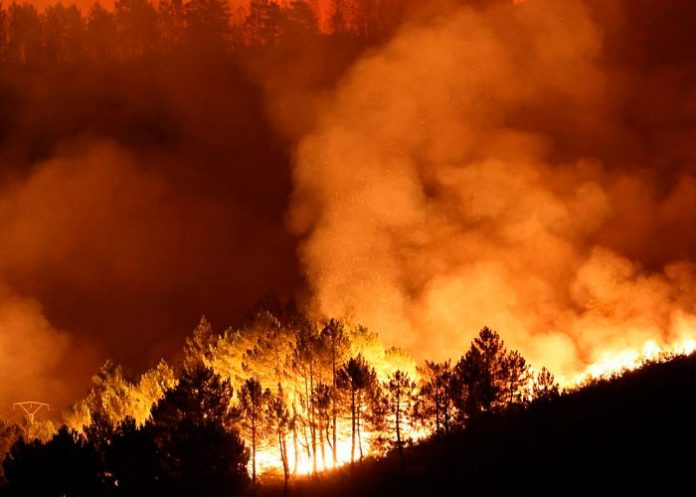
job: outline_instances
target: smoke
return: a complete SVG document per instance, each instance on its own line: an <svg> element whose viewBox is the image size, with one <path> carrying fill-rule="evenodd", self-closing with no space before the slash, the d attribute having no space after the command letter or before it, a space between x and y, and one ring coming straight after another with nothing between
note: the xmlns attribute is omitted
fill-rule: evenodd
<svg viewBox="0 0 696 497"><path fill-rule="evenodd" d="M287 298L300 286L295 257L295 243L283 226L289 186L288 162L264 120L256 92L229 64L181 59L172 62L155 59L145 72L113 64L106 67L89 66L76 77L60 72L3 75L0 156L0 286L0 332L6 384L0 388L2 409L23 398L50 402L58 410L81 396L97 368L108 358L124 365L127 372L137 373L163 356L175 360L185 337L205 313L219 328L241 321L254 303L270 291ZM118 78L119 86L108 83Z"/></svg>
<svg viewBox="0 0 696 497"><path fill-rule="evenodd" d="M649 339L667 343L686 332L694 311L694 193L694 118L693 67L668 50L662 35L679 11L647 2L584 2L577 0L490 3L482 8L452 7L442 14L404 25L394 40L358 61L342 81L311 131L297 146L291 225L304 238L300 251L318 314L350 317L379 332L387 342L404 346L419 358L459 357L483 324L498 329L511 347L520 349L533 362L567 376L608 351L640 346ZM652 15L653 31L642 31L640 43L662 42L663 58L627 46L634 23L647 29L646 12Z"/></svg>
<svg viewBox="0 0 696 497"><path fill-rule="evenodd" d="M316 314L350 317L371 327L389 343L408 348L418 359L459 356L483 324L498 328L507 342L536 363L567 374L611 350L641 344L645 340L668 341L693 329L696 201L696 99L690 22L696 8L690 0L569 0L471 1L461 5L404 1L415 9L390 42L367 51L348 36L320 37L224 56L198 51L89 62L0 71L0 351L6 382L0 388L2 405L27 397L64 405L78 397L99 364L109 357L135 373L163 355L171 359L203 313L219 328L237 323L264 293L304 297L306 278Z"/></svg>
<svg viewBox="0 0 696 497"><path fill-rule="evenodd" d="M77 378L74 373L86 374L77 364L84 364L85 354L90 354L73 341L67 333L54 329L45 317L39 305L35 300L18 295L4 285L0 292L0 352L2 359L0 370L2 377L13 381L3 381L0 385L0 398L10 401L39 400L53 403L76 393L72 386ZM65 374L63 370L67 364L73 364L73 374ZM29 393L32 397L26 398Z"/></svg>

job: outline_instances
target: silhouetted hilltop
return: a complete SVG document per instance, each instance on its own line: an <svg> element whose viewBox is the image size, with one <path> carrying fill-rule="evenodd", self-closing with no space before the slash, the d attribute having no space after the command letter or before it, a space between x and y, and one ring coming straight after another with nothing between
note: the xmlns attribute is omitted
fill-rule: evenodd
<svg viewBox="0 0 696 497"><path fill-rule="evenodd" d="M696 392L696 355L676 358L666 363L652 364L610 380L600 380L550 401L538 401L525 410L497 414L471 422L465 431L431 439L406 450L406 469L402 470L395 453L382 460L369 460L341 470L318 480L298 482L292 491L297 495L484 495L525 494L582 495L615 494L625 495L648 494L656 495L693 493L691 477L695 462L696 432L693 396Z"/></svg>

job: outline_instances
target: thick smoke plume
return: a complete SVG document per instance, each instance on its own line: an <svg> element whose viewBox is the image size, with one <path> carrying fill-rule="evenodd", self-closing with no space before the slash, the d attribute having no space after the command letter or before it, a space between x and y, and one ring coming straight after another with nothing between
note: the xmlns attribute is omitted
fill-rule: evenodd
<svg viewBox="0 0 696 497"><path fill-rule="evenodd" d="M420 357L457 357L484 324L500 330L510 346L520 349L530 360L567 376L609 351L642 346L646 341L667 342L696 331L693 252L696 185L693 138L696 113L692 66L686 53L677 49L678 37L662 36L679 27L665 22L669 13L689 11L685 3L549 1L493 3L477 9L457 6L424 22L407 23L393 40L354 65L325 108L314 129L297 147L292 227L307 237L300 248L318 314L353 317ZM632 23L649 26L643 15L650 14L653 31L632 32Z"/></svg>
<svg viewBox="0 0 696 497"><path fill-rule="evenodd" d="M147 71L116 64L104 67L89 66L77 76L49 69L25 76L18 70L2 76L0 126L0 312L1 372L6 380L0 388L0 413L11 415L12 402L26 398L50 402L57 412L83 394L92 374L108 357L134 374L156 363L162 355L172 360L203 313L220 326L240 322L257 300L271 291L288 297L299 287L294 242L283 225L290 183L288 162L265 122L257 93L228 62L179 59L173 62L154 60Z"/></svg>
<svg viewBox="0 0 696 497"><path fill-rule="evenodd" d="M306 277L315 314L353 317L420 358L458 356L483 323L492 326L536 363L569 374L612 349L641 345L645 340L668 341L692 330L696 207L696 103L692 21L696 8L691 0L526 0L472 0L448 4L403 0L415 9L390 42L387 29L369 43L347 32L332 36L310 33L263 47L227 43L224 54L193 38L172 51L161 47L131 54L122 34L106 32L73 53L64 45L63 58L46 58L28 49L40 38L27 32L26 65L7 63L0 72L0 354L0 403L7 412L13 402L28 397L63 407L82 394L92 374L107 357L135 373L164 356L172 358L203 313L217 329L240 322L255 302L269 292L304 300ZM309 2L320 11L332 2ZM350 8L371 3L349 1ZM248 2L232 2L232 11Z"/></svg>
<svg viewBox="0 0 696 497"><path fill-rule="evenodd" d="M124 360L137 368L180 346L182 336L189 331L186 324L167 324L170 319L190 324L200 313L217 306L231 308L225 297L233 294L240 283L249 291L248 278L237 265L254 265L255 254L247 250L240 231L254 232L244 227L244 217L226 212L232 203L182 189L153 157L145 168L136 155L111 142L92 142L35 165L27 177L7 182L0 193L0 273L3 286L0 295L0 328L2 332L2 377L14 379L0 386L0 397L7 403L29 397L58 404L78 397L93 371L107 356ZM244 282L231 282L225 289L220 280L235 274ZM232 257L226 252L234 243L238 247ZM48 304L50 313L47 317L39 302ZM63 322L69 332L53 328ZM177 296L185 288L194 295ZM213 273L222 269L226 274L215 277Z"/></svg>

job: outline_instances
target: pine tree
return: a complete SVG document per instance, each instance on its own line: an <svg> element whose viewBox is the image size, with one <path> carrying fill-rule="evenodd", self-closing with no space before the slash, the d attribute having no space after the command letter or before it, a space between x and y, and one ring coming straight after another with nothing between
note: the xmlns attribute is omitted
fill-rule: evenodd
<svg viewBox="0 0 696 497"><path fill-rule="evenodd" d="M340 398L340 391L338 387L338 381L339 371L346 359L350 351L351 344L343 323L332 318L322 329L320 336L323 344L323 349L327 351L328 358L330 363L331 377L331 389L330 393L331 401L331 446L333 462L333 467L337 466L337 422Z"/></svg>
<svg viewBox="0 0 696 497"><path fill-rule="evenodd" d="M420 369L421 377L419 388L419 396L413 407L413 415L416 420L433 430L437 435L450 433L455 412L455 407L459 399L465 396L457 384L449 361L440 363L425 361L425 367Z"/></svg>
<svg viewBox="0 0 696 497"><path fill-rule="evenodd" d="M387 383L388 402L394 425L395 445L398 452L402 468L405 468L402 433L404 418L409 411L410 413L414 400L415 388L415 384L405 372L397 370L390 377Z"/></svg>
<svg viewBox="0 0 696 497"><path fill-rule="evenodd" d="M455 374L458 380L466 390L466 397L461 400L464 413L467 417L474 417L491 411L501 403L503 392L503 386L501 378L503 361L505 357L505 350L504 343L496 332L485 326L472 343L471 347L456 365Z"/></svg>
<svg viewBox="0 0 696 497"><path fill-rule="evenodd" d="M361 430L361 420L363 408L363 403L365 391L375 386L376 382L376 373L368 364L362 356L358 355L347 362L341 372L339 384L350 393L351 427L351 465L355 460L356 441L357 443L361 461L363 457Z"/></svg>
<svg viewBox="0 0 696 497"><path fill-rule="evenodd" d="M284 479L284 493L287 492L289 477L289 466L287 442L287 435L290 424L290 414L284 392L281 388L276 394L270 393L266 404L266 418L276 435L280 458L282 466Z"/></svg>
<svg viewBox="0 0 696 497"><path fill-rule="evenodd" d="M242 422L251 444L252 474L252 481L256 484L256 465L257 447L263 431L265 410L270 392L263 390L258 380L254 378L248 378L244 383L241 389L239 397L239 404Z"/></svg>
<svg viewBox="0 0 696 497"><path fill-rule="evenodd" d="M551 372L545 367L543 367L536 377L533 386L533 392L532 394L534 399L539 399L546 401L553 399L559 395L559 386Z"/></svg>
<svg viewBox="0 0 696 497"><path fill-rule="evenodd" d="M524 404L529 396L528 387L532 377L530 369L523 356L517 351L511 351L502 359L501 368L502 393L509 408L514 404Z"/></svg>
<svg viewBox="0 0 696 497"><path fill-rule="evenodd" d="M236 493L243 491L248 478L246 467L249 456L237 432L233 428L236 417L232 405L233 390L229 382L222 379L209 368L199 365L194 369L185 370L175 388L169 390L153 409L152 417L143 428L151 434L160 456L166 481L161 491L186 495Z"/></svg>
<svg viewBox="0 0 696 497"><path fill-rule="evenodd" d="M187 337L185 341L184 352L184 368L188 371L192 371L202 366L208 366L211 358L215 339L211 323L207 320L205 316L202 316L191 337Z"/></svg>

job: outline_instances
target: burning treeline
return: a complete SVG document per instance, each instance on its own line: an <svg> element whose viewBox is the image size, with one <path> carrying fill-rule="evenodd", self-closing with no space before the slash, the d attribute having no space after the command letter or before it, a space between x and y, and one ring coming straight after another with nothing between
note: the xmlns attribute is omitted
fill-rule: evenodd
<svg viewBox="0 0 696 497"><path fill-rule="evenodd" d="M0 17L3 165L0 211L0 319L4 349L15 351L0 363L4 376L21 380L1 383L2 397L9 402L28 391L66 403L83 386L76 378L108 357L142 365L182 338L172 331L209 308L216 322L234 322L269 285L300 297L313 323L325 315L365 324L389 346L397 344L420 361L432 358L435 378L459 377L444 365L453 350L465 352L483 322L504 333L507 345L570 384L586 370L593 376L693 348L696 325L694 233L696 186L694 78L691 1L561 0L430 2L255 2L234 22L224 1L150 2L116 1L114 9L3 5ZM269 435L260 432L256 462L299 472L319 471L358 454L382 450L374 434L396 434L372 428L367 403L380 404L361 388L351 396L343 372L352 357L354 375L387 391L397 369L423 389L429 377L410 362L347 325L348 352L328 370L325 354L313 350L323 327L290 325L279 315L257 328L287 345L273 362L246 353L257 348L255 328L201 341L202 361L231 382L230 404L256 422L259 409L280 428L279 446L271 449ZM101 402L112 427L128 415L146 426L151 406L168 389L196 385L163 363L136 382L125 381L117 367L103 369L96 391L68 418L76 430L91 419ZM434 424L441 427L458 418L437 408ZM404 439L423 434L404 416ZM356 397L355 416L346 417L347 396ZM279 363L294 379L279 382ZM339 392L342 415L333 414ZM277 346L259 345L261 356ZM247 422L239 425L249 441Z"/></svg>
<svg viewBox="0 0 696 497"><path fill-rule="evenodd" d="M246 448L250 478L270 472L283 475L285 483L293 476L317 473L394 450L402 457L404 447L431 435L443 435L464 428L470 420L504 409L523 409L531 401L556 397L560 389L546 368L535 373L518 351L508 351L498 333L484 327L466 352L455 362L425 362L420 368L404 351L383 348L378 336L361 326L350 326L334 318L318 326L299 313L287 309L281 312L259 311L242 329L215 333L205 317L186 341L182 364L174 370L163 361L133 382L124 377L121 368L109 362L100 369L87 396L69 409L63 417L75 444L95 446L106 486L117 485L125 494L138 489L125 487L133 476L123 472L122 461L114 460L108 446L123 437L153 437L154 456L167 478L181 478L167 466L168 458L177 457L177 442L161 431L172 430L171 436L186 437L176 423L199 416L220 422L229 433L239 433ZM21 441L10 453L5 466L9 483L21 487L18 468L27 461ZM23 437L38 436L50 445L59 437L40 423L24 425ZM165 416L175 406L181 410L180 418L173 421ZM202 427L194 423L187 428L194 433ZM150 491L163 490L155 485Z"/></svg>
<svg viewBox="0 0 696 497"><path fill-rule="evenodd" d="M180 326L204 312L220 322L239 322L251 304L270 291L286 296L304 294L304 283L296 258L297 238L286 227L291 168L288 139L278 129L304 130L298 123L312 120L293 111L293 121L270 118L270 95L279 86L305 86L312 91L297 90L295 104L306 110L316 95L328 89L361 51L385 38L396 25L403 2L384 2L385 9L367 9L369 2L251 1L240 18L225 0L164 1L128 0L102 3L0 2L0 235L0 345L15 352L0 362L0 375L17 380L0 384L2 405L30 396L64 407L84 389L92 371L108 357L139 370L155 358L175 352L186 330Z"/></svg>
<svg viewBox="0 0 696 497"><path fill-rule="evenodd" d="M22 65L51 64L85 59L130 58L161 51L201 48L229 51L243 47L285 43L290 39L320 36L324 34L343 34L373 42L395 29L410 1L334 0L308 2L303 0L255 0L238 2L222 0L164 0L156 2L145 0L117 0L113 2L88 2L10 2L0 5L0 59Z"/></svg>
<svg viewBox="0 0 696 497"><path fill-rule="evenodd" d="M292 225L305 236L300 249L314 297L313 306L321 315L350 315L382 333L386 341L442 359L453 346L468 342L481 319L507 334L507 342L537 363L546 364L560 376L570 378L592 362L612 363L611 355L693 341L696 322L696 284L693 259L694 200L696 196L694 130L693 56L642 45L636 52L626 46L631 30L619 23L615 32L602 23L608 19L629 23L633 15L645 15L659 25L684 6L684 2L665 2L651 11L641 2L602 2L565 0L491 4L483 9L454 8L450 16L407 25L381 49L356 62L325 106L313 130L298 143Z"/></svg>
<svg viewBox="0 0 696 497"><path fill-rule="evenodd" d="M0 208L2 317L12 341L25 344L9 372L47 400L64 404L84 386L79 382L107 356L142 366L177 344L171 332L203 311L220 322L234 322L270 286L303 297L313 316L342 316L379 331L386 344L399 346L422 358L445 359L449 347L465 348L482 322L505 331L510 345L567 379L612 355L688 342L694 328L693 209L693 69L683 22L693 7L689 2L561 1L429 3L417 9L408 2L252 2L244 20L232 23L226 2L160 2L156 7L141 0L116 3L113 10L2 4L0 45L8 106L1 128L8 131L0 156L10 171L3 178ZM317 5L341 5L329 31L319 29ZM1 386L8 402L22 396L14 385ZM69 376L60 364L86 358Z"/></svg>

